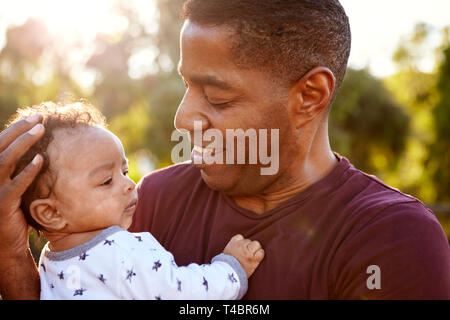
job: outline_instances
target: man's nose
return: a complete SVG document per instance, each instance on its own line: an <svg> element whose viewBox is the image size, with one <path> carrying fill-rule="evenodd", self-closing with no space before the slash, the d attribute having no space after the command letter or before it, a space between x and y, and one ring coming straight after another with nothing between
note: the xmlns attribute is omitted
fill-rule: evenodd
<svg viewBox="0 0 450 320"><path fill-rule="evenodd" d="M190 89L188 89L185 94L178 108L174 121L175 128L180 131L184 131L186 130L193 134L194 128L197 130L201 129L203 131L207 129L210 125L209 121L207 117L203 111L202 106L204 102L201 97L194 94L190 92ZM197 124L194 126L195 122Z"/></svg>

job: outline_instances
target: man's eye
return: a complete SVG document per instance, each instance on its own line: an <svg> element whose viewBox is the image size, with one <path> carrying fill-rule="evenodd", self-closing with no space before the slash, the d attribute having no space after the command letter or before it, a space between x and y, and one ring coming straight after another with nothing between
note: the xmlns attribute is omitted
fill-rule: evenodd
<svg viewBox="0 0 450 320"><path fill-rule="evenodd" d="M218 103L213 103L211 102L207 99L206 99L208 103L209 104L213 107L221 108L222 106L222 108L227 106L229 103L230 102Z"/></svg>
<svg viewBox="0 0 450 320"><path fill-rule="evenodd" d="M225 107L229 104L227 103L215 104L211 103L209 104L214 107L221 108Z"/></svg>

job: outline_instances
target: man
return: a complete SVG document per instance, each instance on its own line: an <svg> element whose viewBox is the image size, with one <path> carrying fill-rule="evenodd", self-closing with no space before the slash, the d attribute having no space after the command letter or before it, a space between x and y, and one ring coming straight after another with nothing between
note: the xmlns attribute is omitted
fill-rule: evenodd
<svg viewBox="0 0 450 320"><path fill-rule="evenodd" d="M175 125L194 136L197 130L217 129L224 134L227 129L279 129L279 165L276 174L261 175L262 163L252 164L179 164L153 173L144 178L139 185L140 200L131 231L150 231L177 259L177 264L208 262L232 234L239 233L260 241L266 252L265 259L249 281L248 299L450 299L450 255L447 239L436 218L421 202L385 185L380 181L357 170L344 158L332 152L328 138L328 113L345 73L350 47L350 32L347 16L337 0L303 0L291 1L247 0L187 0L183 12L185 21L181 34L179 71L186 84L186 92L176 116ZM9 204L0 213L0 253L6 258L0 262L0 287L5 298L32 297L21 292L21 286L33 291L37 282L36 272L30 262L25 239L26 231L18 206L20 194L39 167L37 163L11 182L4 172L0 188L0 202ZM40 136L25 133L37 120L2 134L0 142L1 159L9 167L13 167L15 159ZM20 232L9 227L13 223L21 225ZM230 151L225 148L214 153ZM196 148L208 147L203 143Z"/></svg>

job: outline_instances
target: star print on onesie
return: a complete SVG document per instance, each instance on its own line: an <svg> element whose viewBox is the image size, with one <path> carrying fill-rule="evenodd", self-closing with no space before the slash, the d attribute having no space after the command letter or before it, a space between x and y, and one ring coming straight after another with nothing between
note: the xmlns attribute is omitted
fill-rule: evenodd
<svg viewBox="0 0 450 320"><path fill-rule="evenodd" d="M162 267L161 266L161 264L159 260L157 261L156 262L155 260L154 265L152 269L156 271L158 271L158 268Z"/></svg>
<svg viewBox="0 0 450 320"><path fill-rule="evenodd" d="M86 289L81 288L76 290L75 291L74 296L78 296L76 295L82 296L84 291L86 291Z"/></svg>
<svg viewBox="0 0 450 320"><path fill-rule="evenodd" d="M114 240L110 240L106 239L103 244L103 245L107 245L111 246L114 242Z"/></svg>
<svg viewBox="0 0 450 320"><path fill-rule="evenodd" d="M222 253L213 258L211 264L200 265L193 263L186 266L178 266L172 254L164 249L150 233L131 233L117 226L113 226L103 230L99 235L79 246L65 251L55 252L50 250L47 243L42 251L40 259L41 299L137 299L166 300L181 299L185 300L206 299L222 300L233 299L241 299L247 290L247 278L245 272L239 263L234 257Z"/></svg>
<svg viewBox="0 0 450 320"><path fill-rule="evenodd" d="M128 279L131 284L132 277L137 275L136 274L136 273L133 272L133 268L130 269L132 270L127 270L127 274L126 279L127 281Z"/></svg>
<svg viewBox="0 0 450 320"><path fill-rule="evenodd" d="M228 279L233 283L237 282L236 278L235 278L233 273L228 275Z"/></svg>
<svg viewBox="0 0 450 320"><path fill-rule="evenodd" d="M205 286L205 290L208 291L208 282L205 278L204 276L203 279L203 283L201 283Z"/></svg>
<svg viewBox="0 0 450 320"><path fill-rule="evenodd" d="M98 277L99 280L103 283L105 283L107 279L105 279L103 274L100 274Z"/></svg>

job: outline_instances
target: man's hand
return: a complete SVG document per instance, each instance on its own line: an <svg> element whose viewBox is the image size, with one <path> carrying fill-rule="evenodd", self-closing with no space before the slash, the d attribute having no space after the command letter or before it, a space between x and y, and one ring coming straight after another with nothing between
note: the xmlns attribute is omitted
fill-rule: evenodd
<svg viewBox="0 0 450 320"><path fill-rule="evenodd" d="M42 157L38 154L28 166L13 179L11 177L17 162L24 153L43 136L44 128L40 123L41 117L37 115L24 120L19 121L0 133L0 290L3 298L34 298L39 295L38 277L37 272L28 248L28 226L20 207L21 197L38 173L42 165Z"/></svg>
<svg viewBox="0 0 450 320"><path fill-rule="evenodd" d="M26 168L13 179L11 177L17 162L24 153L35 143L41 138L45 128L39 122L41 117L37 115L26 120L19 121L0 133L0 241L0 256L17 254L21 254L28 249L28 227L20 207L21 197L38 173L42 164L42 157L38 155L33 160Z"/></svg>

